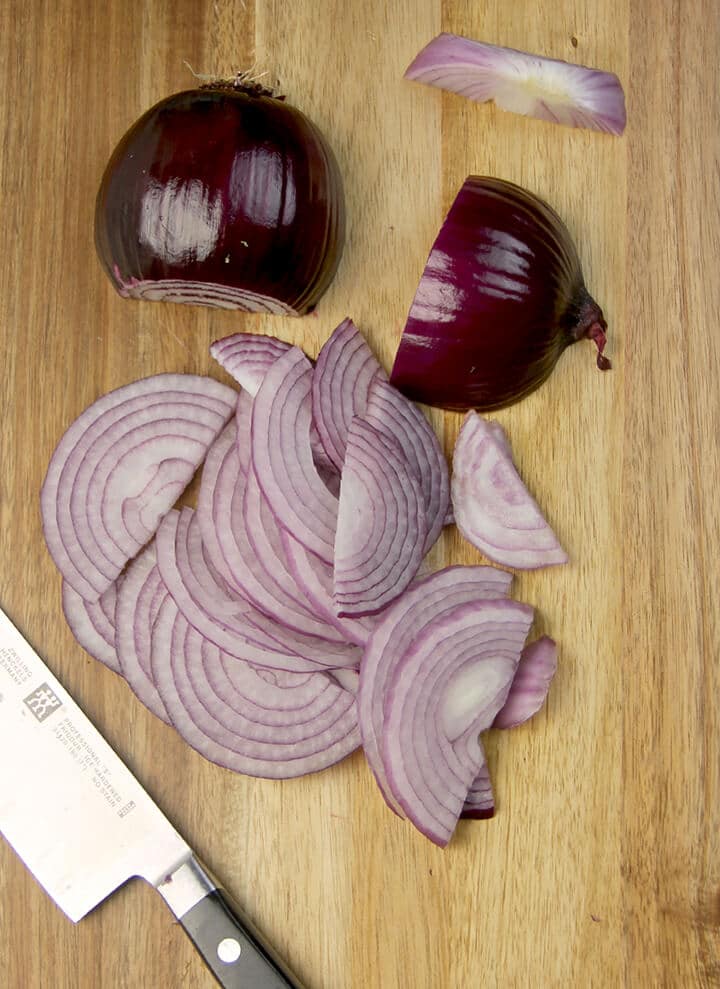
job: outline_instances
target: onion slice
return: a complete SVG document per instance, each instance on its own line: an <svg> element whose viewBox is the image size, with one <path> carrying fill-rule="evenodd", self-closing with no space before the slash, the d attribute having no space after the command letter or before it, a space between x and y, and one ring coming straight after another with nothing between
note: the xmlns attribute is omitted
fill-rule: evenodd
<svg viewBox="0 0 720 989"><path fill-rule="evenodd" d="M341 483L334 561L334 598L338 615L360 616L375 613L400 595L416 575L423 559L427 533L425 506L419 482L409 467L400 446L356 416L350 426Z"/></svg>
<svg viewBox="0 0 720 989"><path fill-rule="evenodd" d="M450 484L447 463L436 434L417 405L411 402L386 380L376 377L371 384L365 419L385 436L389 436L401 445L404 454L420 483L424 498L427 523L427 534L424 549L425 554L433 546L445 524L450 506Z"/></svg>
<svg viewBox="0 0 720 989"><path fill-rule="evenodd" d="M430 42L416 57L405 73L405 78L441 88L467 97L478 102L493 100L498 108L568 126L594 129L621 136L626 126L626 112L623 88L617 76L613 73L477 41L444 32Z"/></svg>
<svg viewBox="0 0 720 989"><path fill-rule="evenodd" d="M157 567L154 543L150 543L128 567L117 596L115 620L116 624L116 646L119 665L123 676L137 697L152 713L169 724L169 717L152 678L151 657L151 643L152 629L162 602L169 595Z"/></svg>
<svg viewBox="0 0 720 989"><path fill-rule="evenodd" d="M233 390L209 378L193 375L161 374L137 381L104 395L85 410L63 435L50 461L40 497L43 529L50 554L65 579L85 600L96 601L118 577L126 563L150 540L161 518L185 488L214 439L233 412L237 394Z"/></svg>
<svg viewBox="0 0 720 989"><path fill-rule="evenodd" d="M498 441L496 428L471 410L466 416L458 436L453 457L452 500L456 525L464 537L495 563L520 569L531 569L566 563L569 558L516 471L506 444Z"/></svg>
<svg viewBox="0 0 720 989"><path fill-rule="evenodd" d="M402 809L390 791L382 755L382 741L385 729L386 700L397 663L428 624L458 605L475 601L506 597L513 576L489 566L454 566L439 571L420 581L388 608L368 641L361 666L358 699L358 713L365 755L385 800L396 813L403 817Z"/></svg>
<svg viewBox="0 0 720 989"><path fill-rule="evenodd" d="M524 723L540 710L545 701L551 683L557 668L557 645L549 636L543 636L525 647L506 702L495 718L492 727L505 729L516 727Z"/></svg>
<svg viewBox="0 0 720 989"><path fill-rule="evenodd" d="M211 356L239 383L244 390L254 397L266 373L277 359L290 349L290 345L274 337L248 333L235 333L227 337L214 341L210 347Z"/></svg>
<svg viewBox="0 0 720 989"><path fill-rule="evenodd" d="M444 847L450 840L470 789L486 762L478 735L489 727L506 700L532 619L532 608L507 599L460 604L428 624L396 664L388 693L382 755L391 792L414 825L433 842Z"/></svg>
<svg viewBox="0 0 720 989"><path fill-rule="evenodd" d="M494 814L494 800L491 781L487 762L483 761L483 765L471 785L466 796L460 816L463 819L471 819L480 820L492 818ZM483 760L485 759L482 743L478 742L479 749L482 753Z"/></svg>
<svg viewBox="0 0 720 989"><path fill-rule="evenodd" d="M313 459L311 439L311 393L313 369L308 359L298 348L294 347L275 362L265 376L253 403L252 424L252 462L260 487L280 526L288 530L304 545L327 563L332 563L338 503L321 478Z"/></svg>
<svg viewBox="0 0 720 989"><path fill-rule="evenodd" d="M172 599L164 601L153 630L152 651L153 675L177 731L188 743L209 760L239 773L273 779L290 778L325 769L352 752L359 744L354 695L324 673L300 674L262 669L228 655L200 635L182 616Z"/></svg>
<svg viewBox="0 0 720 989"><path fill-rule="evenodd" d="M66 580L62 581L62 607L67 622L74 636L83 649L114 672L119 673L120 668L115 647L115 630L114 617L117 588L115 584L111 585L97 601L90 602L83 599Z"/></svg>
<svg viewBox="0 0 720 989"><path fill-rule="evenodd" d="M350 425L354 416L363 416L368 402L370 387L376 376L387 381L385 373L351 319L345 318L333 332L320 350L312 380L312 404L313 420L328 459L338 471L342 470Z"/></svg>

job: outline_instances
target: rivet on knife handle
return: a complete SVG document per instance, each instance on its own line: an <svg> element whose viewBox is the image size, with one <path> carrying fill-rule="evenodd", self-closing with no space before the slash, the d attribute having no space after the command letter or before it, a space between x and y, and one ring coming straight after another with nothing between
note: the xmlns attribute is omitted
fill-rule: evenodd
<svg viewBox="0 0 720 989"><path fill-rule="evenodd" d="M205 869L195 859L191 859L157 887L220 984L227 989L302 989L302 985L291 973L253 927L241 917L240 912L226 893L218 887Z"/></svg>

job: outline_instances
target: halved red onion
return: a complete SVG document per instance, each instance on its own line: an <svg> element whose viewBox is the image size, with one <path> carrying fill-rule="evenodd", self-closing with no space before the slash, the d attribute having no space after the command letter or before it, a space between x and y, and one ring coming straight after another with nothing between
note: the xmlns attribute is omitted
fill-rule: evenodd
<svg viewBox="0 0 720 989"><path fill-rule="evenodd" d="M335 546L333 595L338 616L360 616L375 613L400 595L416 575L423 558L427 535L427 525L424 500L420 486L399 445L360 418L355 416L350 426L342 475Z"/></svg>
<svg viewBox="0 0 720 989"><path fill-rule="evenodd" d="M507 700L493 721L493 727L506 729L519 726L531 718L544 704L552 680L557 668L557 645L549 636L543 636L526 646L522 653L517 671L513 680Z"/></svg>
<svg viewBox="0 0 720 989"><path fill-rule="evenodd" d="M623 89L618 77L613 73L477 41L444 32L430 42L418 55L405 73L405 78L441 88L480 102L492 100L502 109L568 126L594 129L620 135L626 127L626 113Z"/></svg>
<svg viewBox="0 0 720 989"><path fill-rule="evenodd" d="M344 201L341 179L332 149L313 123L288 103L236 80L170 95L149 109L125 134L108 162L97 198L95 220L96 249L103 267L121 296L275 313L302 314L315 305L331 281L339 263L344 239Z"/></svg>
<svg viewBox="0 0 720 989"><path fill-rule="evenodd" d="M494 814L494 800L492 786L487 762L483 761L482 767L475 777L465 798L460 818L482 820L492 818ZM482 752L484 761L484 752L481 741L477 743Z"/></svg>
<svg viewBox="0 0 720 989"><path fill-rule="evenodd" d="M427 524L427 533L424 552L428 552L437 539L445 523L450 503L450 485L447 462L437 436L420 409L383 378L375 377L370 386L365 419L384 435L389 436L399 443L408 462L419 480L423 494Z"/></svg>
<svg viewBox="0 0 720 989"><path fill-rule="evenodd" d="M346 318L336 328L320 350L312 380L312 413L323 447L328 458L338 471L342 470L348 433L353 416L364 416L368 400L370 385L376 376L387 380L386 374L350 318Z"/></svg>
<svg viewBox="0 0 720 989"><path fill-rule="evenodd" d="M169 716L153 682L151 664L151 641L152 629L162 602L168 595L156 564L156 554L153 542L135 558L127 569L117 596L115 617L116 625L116 647L120 671L137 697L152 713L169 724Z"/></svg>
<svg viewBox="0 0 720 989"><path fill-rule="evenodd" d="M252 460L259 485L279 524L327 563L332 563L338 501L329 491L319 474L313 458L310 438L312 366L301 350L294 347L275 362L265 376L253 403L252 426Z"/></svg>
<svg viewBox="0 0 720 989"><path fill-rule="evenodd" d="M163 374L133 382L101 397L80 415L61 438L50 462L40 495L44 534L50 553L64 578L87 601L97 600L116 579L125 564L152 536L160 518L186 486L211 443L233 412L237 393L212 379L194 375Z"/></svg>
<svg viewBox="0 0 720 989"><path fill-rule="evenodd" d="M275 361L289 349L291 345L271 336L242 332L214 341L210 347L210 352L213 357L241 386L250 395L254 397L265 375Z"/></svg>
<svg viewBox="0 0 720 989"><path fill-rule="evenodd" d="M169 592L188 621L205 637L233 656L271 668L294 672L315 671L324 667L353 667L359 663L359 650L343 643L336 643L290 630L264 614L247 600L232 592L213 570L206 557L195 515L191 509L185 508L180 513L173 511L164 518L156 537L159 570Z"/></svg>
<svg viewBox="0 0 720 989"><path fill-rule="evenodd" d="M456 525L464 537L493 562L519 569L533 569L567 562L567 555L519 476L506 446L498 440L495 428L474 411L467 414L459 433L453 457L452 499Z"/></svg>
<svg viewBox="0 0 720 989"><path fill-rule="evenodd" d="M153 676L177 732L204 757L236 772L273 779L290 778L321 770L350 754L359 744L354 695L322 672L299 674L260 668L228 655L200 635L181 614L172 599L165 600L153 630L152 654Z"/></svg>
<svg viewBox="0 0 720 989"><path fill-rule="evenodd" d="M489 727L506 700L533 617L532 608L507 599L460 604L428 624L396 664L387 695L382 753L390 791L415 826L433 842L443 847L450 840L470 789L486 762L478 735Z"/></svg>
<svg viewBox="0 0 720 989"><path fill-rule="evenodd" d="M299 588L301 588L312 608L325 620L334 625L343 635L348 642L364 646L377 622L377 616L349 617L339 617L336 612L333 594L333 569L308 550L284 530L281 535L285 558L289 568Z"/></svg>
<svg viewBox="0 0 720 989"><path fill-rule="evenodd" d="M365 755L386 801L395 812L403 816L402 810L389 789L382 753L387 694L398 662L428 624L460 604L506 597L513 577L509 573L486 566L453 566L434 573L411 588L387 609L367 642L361 666L358 699L359 719Z"/></svg>
<svg viewBox="0 0 720 989"><path fill-rule="evenodd" d="M67 622L74 636L83 649L114 672L121 672L115 647L115 634L114 615L117 592L116 584L111 585L97 601L90 602L83 599L66 580L62 581L62 607Z"/></svg>

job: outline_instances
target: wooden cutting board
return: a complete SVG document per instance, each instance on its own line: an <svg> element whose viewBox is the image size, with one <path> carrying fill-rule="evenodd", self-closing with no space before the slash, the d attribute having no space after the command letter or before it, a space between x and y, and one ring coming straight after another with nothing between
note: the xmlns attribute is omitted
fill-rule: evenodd
<svg viewBox="0 0 720 989"><path fill-rule="evenodd" d="M0 600L165 809L312 989L463 989L467 987L720 986L718 621L720 373L718 154L720 18L715 0L604 0L462 4L457 0L297 0L5 1L0 6L0 154L2 397L0 440ZM558 639L561 665L546 708L529 725L487 741L498 806L493 821L463 824L448 849L438 850L386 809L360 753L316 777L286 782L253 781L208 764L140 706L120 679L91 660L73 640L60 613L60 582L43 545L37 496L52 448L69 422L100 393L140 376L167 370L224 375L208 358L208 343L236 329L263 329L315 352L340 318L351 314L388 367L429 248L457 188L469 173L491 173L526 185L556 206L576 238L589 286L607 314L613 372L599 374L589 344L572 347L541 391L497 416L508 430L522 473L572 556L570 565L519 577L514 592L537 607L537 629ZM120 300L94 259L93 202L105 160L128 125L160 97L193 84L193 75L227 76L251 66L318 122L337 152L345 179L350 233L338 277L313 316L294 321ZM75 928L47 899L7 846L0 841L0 983L8 989L210 988L214 983L153 890L131 882ZM410 58L441 29L616 71L626 88L629 124L622 139L527 120L401 80ZM435 553L436 565L480 558L449 533ZM460 416L435 412L431 418L451 450Z"/></svg>

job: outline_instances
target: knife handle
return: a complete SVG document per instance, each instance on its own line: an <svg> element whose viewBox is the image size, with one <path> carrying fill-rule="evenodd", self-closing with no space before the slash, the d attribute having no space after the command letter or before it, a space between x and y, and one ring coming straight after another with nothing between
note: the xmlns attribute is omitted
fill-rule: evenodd
<svg viewBox="0 0 720 989"><path fill-rule="evenodd" d="M302 985L293 975L233 902L226 892L220 888L196 859L192 858L158 888L207 965L223 989L303 989Z"/></svg>

